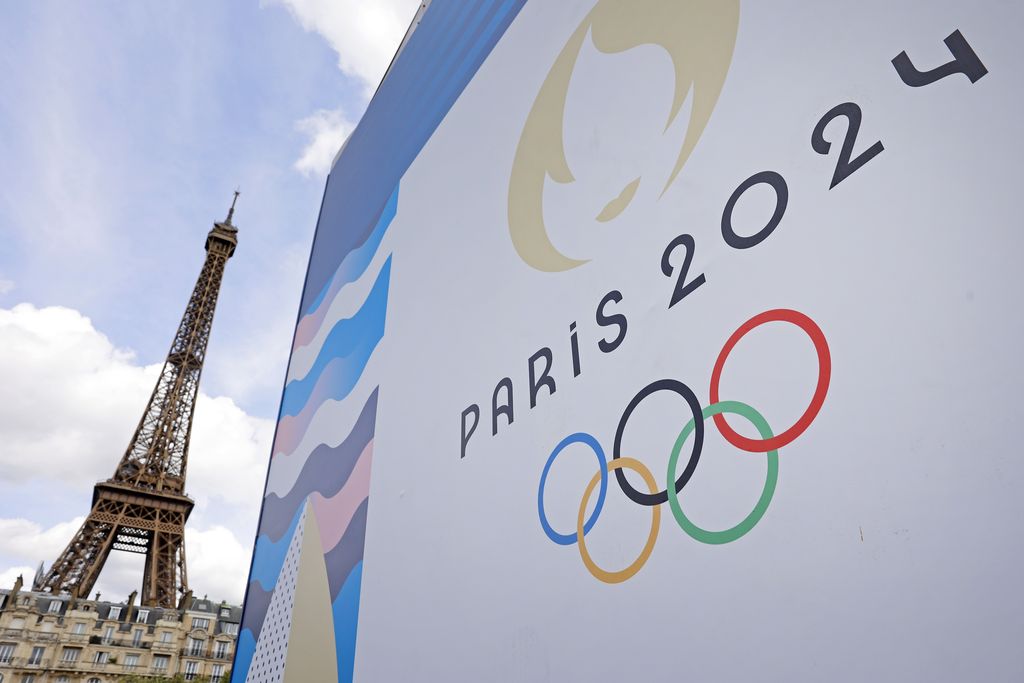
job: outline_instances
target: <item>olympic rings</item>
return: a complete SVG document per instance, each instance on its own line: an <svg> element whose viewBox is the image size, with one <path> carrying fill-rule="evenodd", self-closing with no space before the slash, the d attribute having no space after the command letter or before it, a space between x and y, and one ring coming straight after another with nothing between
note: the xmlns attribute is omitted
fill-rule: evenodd
<svg viewBox="0 0 1024 683"><path fill-rule="evenodd" d="M677 493L670 489L668 499L673 514L680 527L689 535L697 541L709 544L725 544L738 539L751 530L760 520L767 510L775 491L778 477L778 450L767 451L768 469L766 479L761 496L753 509L741 522L729 529L721 531L711 531L700 528L687 518L681 507ZM772 439L772 431L764 417L757 411L748 405L734 401L725 401L709 406L703 410L703 419L725 413L733 413L746 418L755 426L763 439ZM684 427L676 441L669 459L667 481L672 482L681 449L696 424L692 420Z"/></svg>
<svg viewBox="0 0 1024 683"><path fill-rule="evenodd" d="M546 479L552 464L555 459L564 448L573 443L583 443L590 447L594 452L598 459L600 469L599 474L601 482L601 486L597 502L590 518L585 525L581 523L580 537L591 530L603 507L607 492L608 478L608 470L607 461L602 447L594 437L586 433L578 432L564 438L555 448L550 455L543 470L538 491L538 509L542 527L549 538L559 545L570 545L576 541L578 535L572 534L558 534L550 525L546 516L543 500ZM591 491L592 487L586 491L588 499Z"/></svg>
<svg viewBox="0 0 1024 683"><path fill-rule="evenodd" d="M697 425L692 452L686 467L675 483L675 492L680 491L690 479L698 464L703 444L704 433L703 420L699 419L701 412L700 402L688 386L679 381L671 379L662 379L649 384L634 396L624 411L617 427L613 448L613 461L621 456L621 444L626 424L634 411L646 397L658 391L666 390L675 392L684 398ZM667 500L667 490L658 491L654 489L651 494L644 494L633 488L626 478L624 473L620 467L616 472L617 481L625 494L633 501L641 505L650 506L660 505Z"/></svg>
<svg viewBox="0 0 1024 683"><path fill-rule="evenodd" d="M775 309L758 314L740 326L726 342L717 359L712 372L709 393L711 404L720 403L719 386L722 372L728 355L742 337L764 323L775 321L792 323L801 329L811 338L818 356L819 368L817 384L810 404L794 425L777 436L767 439L750 439L739 434L730 427L722 414L716 414L713 419L722 436L732 445L749 452L764 452L776 450L792 442L810 426L823 405L830 381L831 363L829 348L823 333L816 323L803 313L787 309Z"/></svg>
<svg viewBox="0 0 1024 683"><path fill-rule="evenodd" d="M542 528L550 539L560 545L577 544L584 565L595 578L607 583L620 583L634 576L646 563L653 551L660 528L660 504L668 501L673 514L682 530L697 541L708 544L725 544L741 538L757 525L765 514L775 493L778 479L778 449L792 442L806 430L819 413L828 390L831 373L831 358L827 342L820 328L807 316L794 310L776 309L760 313L741 325L728 339L718 356L712 371L710 387L710 405L702 410L697 398L687 385L675 379L663 379L650 383L638 392L628 404L616 428L612 460L608 461L599 442L589 434L578 432L563 439L550 454L542 472L538 493L538 510ZM819 368L818 378L812 400L802 415L790 428L775 436L764 417L752 407L738 401L720 401L719 386L722 372L729 353L748 332L770 321L789 322L799 327L811 338L818 356ZM744 451L766 454L768 469L762 493L751 512L737 525L722 531L705 530L690 521L682 509L678 494L689 482L699 462L704 442L704 421L711 416L718 430L729 443ZM662 390L672 391L683 397L690 409L692 416L677 437L670 455L665 490L658 491L656 480L645 465L637 459L621 456L621 446L626 424L636 408L648 396ZM639 556L625 570L610 572L597 566L586 547L585 536L593 527L603 508L607 494L608 474L612 469L623 492L634 502L652 508L652 523L648 538ZM553 461L564 448L573 443L585 443L597 456L600 468L586 487L579 509L575 535L556 533L548 522L543 501L546 480ZM750 439L737 434L726 422L724 413L733 413L750 421L759 433L761 439ZM679 477L675 479L675 472L683 446L693 433L694 441L686 467ZM639 474L651 492L647 494L634 489L625 478L624 469L631 469ZM589 518L584 521L587 504L599 481L600 490L595 507Z"/></svg>
<svg viewBox="0 0 1024 683"><path fill-rule="evenodd" d="M623 570L611 572L598 567L591 557L584 541L585 530L583 520L589 497L599 480L606 482L607 472L604 468L592 478L584 492L578 513L576 538L583 563L594 577L606 583L620 583L627 580L637 573L645 564L653 551L660 527L661 506L652 506L652 517L651 528L646 543L636 560ZM626 457L620 457L607 464L607 469L621 472L622 468L631 469L639 474L648 486L651 492L657 491L657 483L649 469L640 461Z"/></svg>

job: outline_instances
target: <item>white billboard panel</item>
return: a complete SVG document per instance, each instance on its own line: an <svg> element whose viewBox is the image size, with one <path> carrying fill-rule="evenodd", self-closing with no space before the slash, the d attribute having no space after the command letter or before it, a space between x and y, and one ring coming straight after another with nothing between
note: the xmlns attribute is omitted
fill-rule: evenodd
<svg viewBox="0 0 1024 683"><path fill-rule="evenodd" d="M1024 54L1015 33L1024 9L1012 3L742 3L724 0L616 0L435 2L400 54L329 177L302 304L269 475L234 680L741 680L1016 680L1024 676L1019 562L1024 556L1016 388L1024 374L1021 347L1018 111Z"/></svg>

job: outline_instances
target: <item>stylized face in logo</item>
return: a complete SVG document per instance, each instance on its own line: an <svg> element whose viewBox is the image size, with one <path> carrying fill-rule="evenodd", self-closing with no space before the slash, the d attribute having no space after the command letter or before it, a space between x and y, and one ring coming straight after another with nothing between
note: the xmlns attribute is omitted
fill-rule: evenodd
<svg viewBox="0 0 1024 683"><path fill-rule="evenodd" d="M670 128L692 88L691 114L682 147L661 193L672 184L696 145L714 109L730 64L738 27L739 0L600 0L577 28L556 59L545 80L528 115L514 159L509 188L508 206L509 228L514 247L525 263L540 271L553 272L568 270L587 262L568 257L557 250L549 238L543 215L543 194L546 177L563 184L575 181L566 158L563 136L564 115L570 80L587 33L598 50L608 54L619 53L649 43L664 48L671 58L675 76L674 96L665 129ZM614 219L630 204L642 180L639 176L627 184L618 196L611 199L595 219L602 222Z"/></svg>

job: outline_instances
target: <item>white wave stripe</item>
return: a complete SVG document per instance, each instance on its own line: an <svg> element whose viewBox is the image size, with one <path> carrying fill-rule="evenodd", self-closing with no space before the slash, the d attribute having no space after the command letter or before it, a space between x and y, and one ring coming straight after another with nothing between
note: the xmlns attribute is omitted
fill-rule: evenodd
<svg viewBox="0 0 1024 683"><path fill-rule="evenodd" d="M345 284L330 302L323 302L320 306L330 306L317 332L309 344L295 349L290 363L287 381L291 381L304 378L309 372L316 360L317 356L333 326L340 320L352 317L366 301L379 275L383 264L391 254L389 243L390 230L384 237L369 265L360 278L354 282Z"/></svg>
<svg viewBox="0 0 1024 683"><path fill-rule="evenodd" d="M323 443L332 448L338 446L350 434L368 399L378 385L376 352L371 358L357 384L349 395L340 400L329 399L318 407L303 437L295 451L289 455L277 454L271 460L266 495L274 493L280 497L287 495L295 484L304 465L314 450Z"/></svg>

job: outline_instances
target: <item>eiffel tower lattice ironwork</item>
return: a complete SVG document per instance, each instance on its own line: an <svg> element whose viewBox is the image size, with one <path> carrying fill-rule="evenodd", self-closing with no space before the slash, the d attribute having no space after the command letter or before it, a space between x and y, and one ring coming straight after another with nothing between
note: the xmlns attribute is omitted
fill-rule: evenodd
<svg viewBox="0 0 1024 683"><path fill-rule="evenodd" d="M183 529L195 502L185 494L186 467L195 401L225 264L235 251L238 230L231 222L238 195L237 191L225 221L216 223L206 238L206 259L147 407L112 478L95 484L91 511L75 536L50 568L38 581L35 589L87 598L112 549L146 555L140 604L173 608L188 589Z"/></svg>

